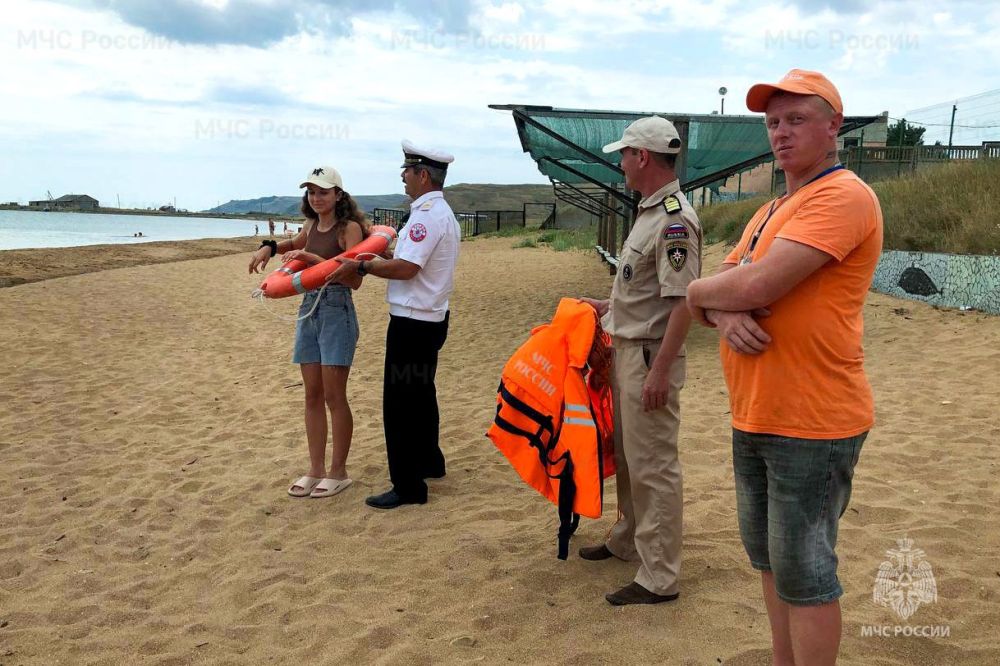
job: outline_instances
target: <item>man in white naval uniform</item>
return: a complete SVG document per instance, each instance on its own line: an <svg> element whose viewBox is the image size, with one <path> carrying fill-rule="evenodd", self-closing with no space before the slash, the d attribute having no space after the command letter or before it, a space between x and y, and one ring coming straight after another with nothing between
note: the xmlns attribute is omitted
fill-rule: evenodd
<svg viewBox="0 0 1000 666"><path fill-rule="evenodd" d="M446 473L445 460L439 445L439 414L435 384L438 355L447 337L449 317L449 296L452 291L461 235L460 227L442 192L448 166L455 158L439 150L420 149L405 140L402 145L405 158L401 169L406 194L412 199L410 218L399 233L392 259L371 261L345 261L330 278L336 282L353 273L388 278L387 299L390 317L386 338L383 403L383 422L392 488L381 494L368 497L365 504L380 509L392 509L405 504L424 504L427 500L426 478L442 478Z"/></svg>

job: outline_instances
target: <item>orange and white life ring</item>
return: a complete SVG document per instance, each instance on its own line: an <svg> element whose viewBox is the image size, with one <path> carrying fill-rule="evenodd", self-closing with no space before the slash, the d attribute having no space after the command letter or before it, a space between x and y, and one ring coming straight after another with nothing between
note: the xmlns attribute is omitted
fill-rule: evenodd
<svg viewBox="0 0 1000 666"><path fill-rule="evenodd" d="M287 262L268 276L260 286L260 291L265 298L281 298L304 293L322 287L327 279L339 266L342 259L351 259L363 254L382 254L396 236L395 229L387 226L373 226L368 237L350 249L333 258L311 266L300 260L292 260Z"/></svg>

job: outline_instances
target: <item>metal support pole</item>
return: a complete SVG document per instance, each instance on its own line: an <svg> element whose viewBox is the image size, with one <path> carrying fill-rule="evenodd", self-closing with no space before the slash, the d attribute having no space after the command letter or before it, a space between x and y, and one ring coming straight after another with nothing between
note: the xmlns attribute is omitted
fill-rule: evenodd
<svg viewBox="0 0 1000 666"><path fill-rule="evenodd" d="M862 128L860 136L860 143L858 152L857 169L857 175L863 179L863 173L862 175L863 165L863 160L865 147L864 146L864 131Z"/></svg>
<svg viewBox="0 0 1000 666"><path fill-rule="evenodd" d="M902 157L904 137L905 135L906 123L905 118L900 120L898 126L899 134L898 149L897 172L897 178L901 172Z"/></svg>
<svg viewBox="0 0 1000 666"><path fill-rule="evenodd" d="M957 105L953 105L950 124L948 144L948 158L950 161L951 155L953 133L955 117L957 109Z"/></svg>
<svg viewBox="0 0 1000 666"><path fill-rule="evenodd" d="M605 243L603 246L610 257L617 259L618 253L615 242L617 221L614 213L610 211L606 213L607 217ZM606 209L610 209L611 205L611 199L610 194L606 192L604 195L604 204ZM615 273L615 267L609 264L609 270L611 274Z"/></svg>

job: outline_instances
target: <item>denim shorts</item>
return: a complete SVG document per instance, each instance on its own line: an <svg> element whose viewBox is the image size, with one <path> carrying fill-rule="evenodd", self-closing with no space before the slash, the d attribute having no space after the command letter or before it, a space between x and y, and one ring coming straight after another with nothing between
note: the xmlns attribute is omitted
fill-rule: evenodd
<svg viewBox="0 0 1000 666"><path fill-rule="evenodd" d="M321 291L311 291L304 295L299 311L299 318L307 314L312 308L318 298L322 299L311 315L297 322L293 362L297 364L319 363L330 366L351 366L359 336L359 327L350 289L342 285L329 285Z"/></svg>
<svg viewBox="0 0 1000 666"><path fill-rule="evenodd" d="M846 509L851 495L853 472L868 432L850 438L830 440L812 440L746 432L733 429L733 457L739 526L743 544L754 569L773 572L778 596L787 603L795 605L816 605L830 602L840 597L843 591L836 573L838 561L835 551L839 519Z"/></svg>

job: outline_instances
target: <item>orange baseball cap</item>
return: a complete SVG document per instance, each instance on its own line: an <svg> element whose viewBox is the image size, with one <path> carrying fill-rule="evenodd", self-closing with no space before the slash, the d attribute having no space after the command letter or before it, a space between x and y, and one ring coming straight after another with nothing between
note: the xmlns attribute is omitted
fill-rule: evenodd
<svg viewBox="0 0 1000 666"><path fill-rule="evenodd" d="M748 110L756 112L764 112L771 97L778 92L784 92L802 95L817 95L829 103L836 113L843 113L843 106L839 93L834 85L822 74L817 72L797 69L792 69L776 84L757 83L749 89L746 99Z"/></svg>

